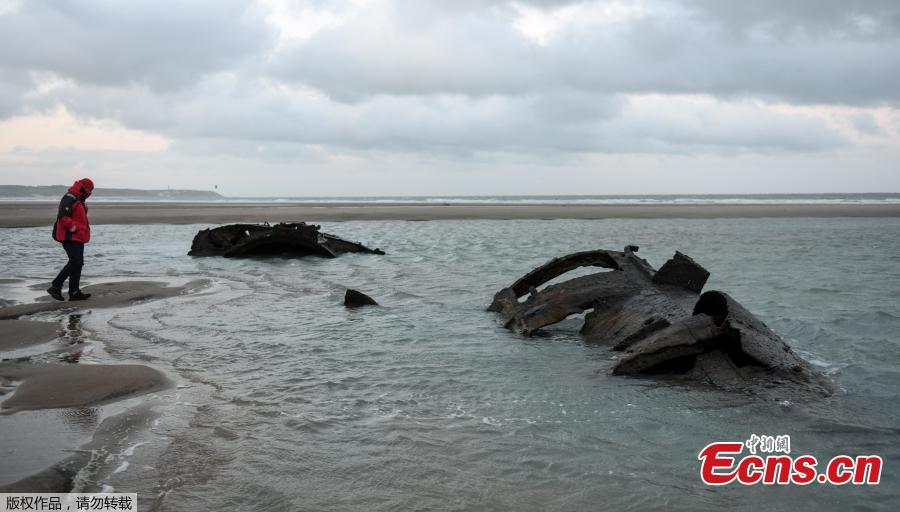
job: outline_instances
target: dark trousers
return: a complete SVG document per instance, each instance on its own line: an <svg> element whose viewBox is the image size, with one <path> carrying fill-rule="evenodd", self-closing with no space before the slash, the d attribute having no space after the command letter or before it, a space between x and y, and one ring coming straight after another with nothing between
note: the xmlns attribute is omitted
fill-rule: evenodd
<svg viewBox="0 0 900 512"><path fill-rule="evenodd" d="M62 245L68 257L68 262L53 281L52 284L55 288L61 288L65 280L69 278L69 294L79 290L81 273L83 265L83 260L84 244L77 242L63 242Z"/></svg>

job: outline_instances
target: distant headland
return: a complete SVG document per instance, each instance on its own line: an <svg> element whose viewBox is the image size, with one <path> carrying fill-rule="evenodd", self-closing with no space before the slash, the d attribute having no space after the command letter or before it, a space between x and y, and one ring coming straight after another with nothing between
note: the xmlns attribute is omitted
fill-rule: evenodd
<svg viewBox="0 0 900 512"><path fill-rule="evenodd" d="M211 201L225 199L215 191L166 189L156 190L150 190L119 188L110 188L98 187L93 196L95 198L111 200L170 201ZM9 199L49 199L56 200L67 192L68 186L62 185L38 186L11 185L0 185L0 198Z"/></svg>

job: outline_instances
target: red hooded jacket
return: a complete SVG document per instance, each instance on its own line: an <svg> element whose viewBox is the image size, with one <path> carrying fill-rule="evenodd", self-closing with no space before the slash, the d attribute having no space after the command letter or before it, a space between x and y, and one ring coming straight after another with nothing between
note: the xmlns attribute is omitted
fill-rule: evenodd
<svg viewBox="0 0 900 512"><path fill-rule="evenodd" d="M53 239L59 242L71 242L88 243L90 239L90 227L87 214L88 208L85 202L95 188L91 179L85 178L75 182L63 197L60 202L57 219L53 229Z"/></svg>

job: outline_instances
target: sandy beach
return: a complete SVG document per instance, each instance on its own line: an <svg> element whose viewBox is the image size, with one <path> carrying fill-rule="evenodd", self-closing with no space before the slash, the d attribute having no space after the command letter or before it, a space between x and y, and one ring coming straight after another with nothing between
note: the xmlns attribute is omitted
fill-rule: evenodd
<svg viewBox="0 0 900 512"><path fill-rule="evenodd" d="M57 337L60 330L56 323L25 320L0 320L0 351L17 349L46 342L51 340Z"/></svg>
<svg viewBox="0 0 900 512"><path fill-rule="evenodd" d="M152 367L138 364L77 364L82 354L91 344L69 336L59 321L22 320L18 317L42 313L64 313L77 316L80 311L101 308L125 307L138 301L168 298L188 292L201 285L201 281L193 281L181 286L170 286L163 282L127 281L102 283L84 287L86 291L95 295L91 300L82 302L58 302L41 297L35 302L28 302L0 308L0 409L7 415L21 411L55 409L90 411L93 407L135 397L163 389L171 384L164 373ZM88 463L90 450L79 450L73 455L23 479L0 486L4 492L17 491L67 492L71 490L76 473ZM111 427L102 425L95 431L92 443L98 446L118 441ZM134 428L139 414L130 411L125 415L111 419L119 430ZM29 354L18 357L7 357L26 348Z"/></svg>
<svg viewBox="0 0 900 512"><path fill-rule="evenodd" d="M37 409L92 406L120 398L150 391L164 386L167 379L158 371L149 367L138 365L108 365L94 364L86 365L68 364L64 365L43 363L16 363L0 366L0 375L8 380L21 381L12 397L3 402L3 407L13 409Z"/></svg>
<svg viewBox="0 0 900 512"><path fill-rule="evenodd" d="M201 280L189 283L183 287L169 287L165 283L144 281L128 281L126 282L112 282L86 286L82 290L93 295L89 301L78 302L58 301L42 296L37 302L12 305L0 309L0 320L16 319L24 315L65 310L70 311L86 308L101 308L123 306L135 301L151 299L158 299L176 296L201 285ZM30 324L13 324L11 332L17 334L24 333Z"/></svg>
<svg viewBox="0 0 900 512"><path fill-rule="evenodd" d="M4 394L11 390L12 394L0 402L0 407L7 409L36 409L70 407L83 407L152 390L165 384L164 376L152 368L136 365L77 365L34 363L31 357L0 361L0 380L3 384ZM4 352L49 342L60 336L60 323L17 319L22 316L57 311L72 312L85 309L125 306L136 301L172 297L186 292L198 286L200 282L191 282L184 286L168 286L164 283L130 281L105 283L85 287L84 290L95 295L90 301L75 302L41 301L0 308L0 356ZM61 350L52 350L42 354L54 354ZM12 382L20 383L11 387Z"/></svg>
<svg viewBox="0 0 900 512"><path fill-rule="evenodd" d="M97 202L90 204L91 224L177 224L247 222L384 220L416 221L474 219L502 220L509 219L558 219L675 218L696 219L719 218L806 217L900 217L900 204L803 204L677 205L670 204L648 205L448 204L356 203L206 203ZM34 227L52 224L56 203L46 202L9 202L0 202L0 227Z"/></svg>

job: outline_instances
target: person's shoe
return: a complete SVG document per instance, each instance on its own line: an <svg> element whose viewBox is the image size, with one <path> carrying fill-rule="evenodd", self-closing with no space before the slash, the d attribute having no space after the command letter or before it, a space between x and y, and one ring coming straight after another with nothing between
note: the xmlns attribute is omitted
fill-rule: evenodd
<svg viewBox="0 0 900 512"><path fill-rule="evenodd" d="M46 290L49 295L55 299L59 301L63 301L65 300L62 294L61 289L53 286L51 286Z"/></svg>
<svg viewBox="0 0 900 512"><path fill-rule="evenodd" d="M90 298L92 294L82 292L81 290L77 290L79 291L69 293L69 300L72 301L86 300Z"/></svg>

